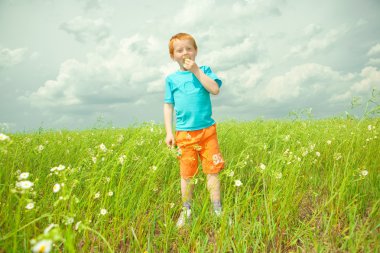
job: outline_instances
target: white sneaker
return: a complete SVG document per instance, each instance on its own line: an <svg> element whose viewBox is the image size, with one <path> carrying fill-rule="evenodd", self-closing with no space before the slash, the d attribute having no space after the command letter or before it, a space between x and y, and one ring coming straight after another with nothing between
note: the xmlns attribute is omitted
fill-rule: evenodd
<svg viewBox="0 0 380 253"><path fill-rule="evenodd" d="M215 209L214 212L217 217L220 217L222 214L222 210L220 209Z"/></svg>
<svg viewBox="0 0 380 253"><path fill-rule="evenodd" d="M178 229L179 228L180 228L184 226L187 220L189 220L191 216L191 209L188 209L186 208L182 211L181 212L176 225Z"/></svg>

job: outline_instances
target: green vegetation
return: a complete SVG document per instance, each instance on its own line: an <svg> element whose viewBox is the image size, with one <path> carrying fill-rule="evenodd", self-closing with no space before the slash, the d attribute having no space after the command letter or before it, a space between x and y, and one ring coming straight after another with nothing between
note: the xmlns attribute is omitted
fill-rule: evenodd
<svg viewBox="0 0 380 253"><path fill-rule="evenodd" d="M380 118L362 120L344 119L277 121L225 122L218 124L219 142L227 165L221 174L224 213L219 219L213 215L203 172L194 179L196 183L191 223L178 230L175 224L181 209L179 170L175 150L169 150L164 143L164 130L162 126L151 123L125 129L96 129L77 132L71 131L50 131L26 134L9 134L9 140L3 136L0 142L0 252L27 252L43 243L47 252L52 241L51 252L305 252L380 252L380 142L379 138Z"/></svg>

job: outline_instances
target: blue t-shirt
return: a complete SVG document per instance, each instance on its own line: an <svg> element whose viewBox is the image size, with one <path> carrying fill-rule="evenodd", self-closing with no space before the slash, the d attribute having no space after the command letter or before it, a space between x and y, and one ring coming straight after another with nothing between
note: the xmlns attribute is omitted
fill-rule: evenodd
<svg viewBox="0 0 380 253"><path fill-rule="evenodd" d="M173 104L176 114L176 130L183 131L191 131L203 129L212 125L216 122L211 118L212 114L212 110L210 96L209 92L206 90L193 73L189 71L177 71L166 77L165 98L165 103ZM221 87L222 82L212 71L209 66L201 66L200 68L207 76L216 81L219 87Z"/></svg>

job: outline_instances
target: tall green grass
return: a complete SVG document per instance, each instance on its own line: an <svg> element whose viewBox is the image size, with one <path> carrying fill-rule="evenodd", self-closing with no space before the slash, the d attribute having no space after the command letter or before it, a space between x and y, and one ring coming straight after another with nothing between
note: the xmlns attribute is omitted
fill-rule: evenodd
<svg viewBox="0 0 380 253"><path fill-rule="evenodd" d="M9 134L10 140L0 141L0 252L29 252L42 238L54 242L51 252L305 252L378 252L380 248L380 163L379 118L365 120L333 119L319 120L224 122L217 125L218 137L226 165L220 176L222 185L223 215L219 218L213 216L204 176L201 172L194 180L196 184L193 202L192 222L178 230L175 224L181 210L180 183L179 171L175 150L170 150L165 146L163 126L151 123L125 129L97 129L82 131L43 131L27 134ZM33 187L23 190L17 182L27 180L33 182ZM19 178L22 172L30 172L29 177L23 180ZM25 207L30 203L34 203L32 210ZM236 186L236 180L241 180L242 186Z"/></svg>

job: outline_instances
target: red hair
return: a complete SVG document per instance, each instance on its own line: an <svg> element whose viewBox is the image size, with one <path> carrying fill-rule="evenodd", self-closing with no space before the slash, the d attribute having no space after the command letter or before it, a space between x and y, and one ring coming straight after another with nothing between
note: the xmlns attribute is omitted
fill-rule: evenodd
<svg viewBox="0 0 380 253"><path fill-rule="evenodd" d="M175 40L190 40L193 44L194 47L197 51L197 45L194 38L189 34L185 33L179 33L173 36L172 36L169 42L169 50L170 56L173 56L174 52L174 47L173 45Z"/></svg>

